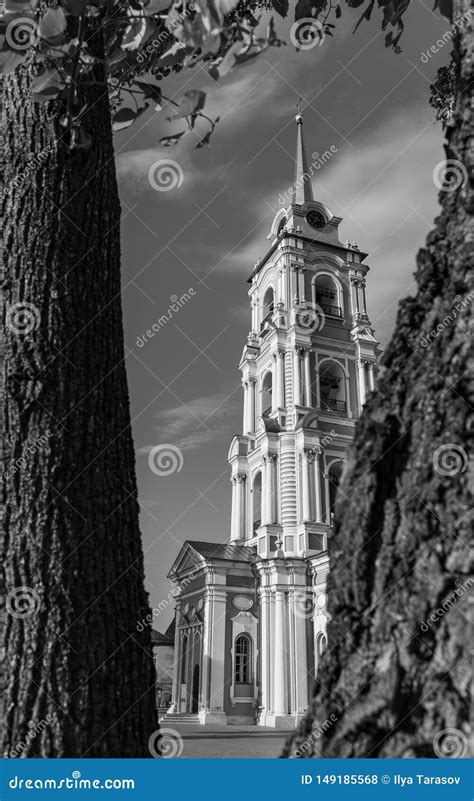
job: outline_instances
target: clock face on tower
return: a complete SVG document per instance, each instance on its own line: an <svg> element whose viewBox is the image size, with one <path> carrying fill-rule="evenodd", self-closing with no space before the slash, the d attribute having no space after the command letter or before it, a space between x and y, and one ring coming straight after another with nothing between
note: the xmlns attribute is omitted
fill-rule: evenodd
<svg viewBox="0 0 474 801"><path fill-rule="evenodd" d="M325 216L321 212L314 209L310 209L306 215L306 220L309 225L315 229L321 229L325 227L327 223Z"/></svg>

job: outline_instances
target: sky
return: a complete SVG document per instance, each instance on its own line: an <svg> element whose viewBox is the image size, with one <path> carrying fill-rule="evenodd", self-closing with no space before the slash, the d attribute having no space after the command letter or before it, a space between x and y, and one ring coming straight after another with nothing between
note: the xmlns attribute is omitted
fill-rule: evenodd
<svg viewBox="0 0 474 801"><path fill-rule="evenodd" d="M438 68L449 61L448 43L429 59L421 57L450 26L422 0L413 0L407 12L400 56L385 48L378 14L351 34L361 9L345 9L334 36L313 49L297 52L288 39L291 22L275 16L277 30L288 46L268 49L248 66L238 68L216 84L201 67L160 82L164 93L177 101L190 88L207 91L205 113L220 118L209 147L195 150L196 139L186 135L174 149L161 147L160 138L184 127L167 121L169 106L160 111L149 110L130 128L115 135L117 165L122 211L122 292L133 432L135 443L147 588L152 606L162 609L154 618L154 628L164 632L174 613L166 575L185 540L229 540L231 488L227 455L230 442L242 425L242 392L238 364L250 325L247 279L259 257L265 255L272 218L280 207L279 196L292 184L296 138L295 111L299 97L303 97L305 142L309 161L330 149L332 156L313 177L314 196L342 218L341 238L357 242L371 268L367 282L368 313L383 348L394 333L398 299L414 293L415 256L438 213L437 191L433 182L433 170L444 158L442 131L428 102L429 88ZM179 181L167 192L154 190L148 176L155 163L162 159L173 160ZM149 466L166 468L152 450L166 444L173 446L175 457L166 476ZM143 335L167 312L174 300L175 310L150 339Z"/></svg>

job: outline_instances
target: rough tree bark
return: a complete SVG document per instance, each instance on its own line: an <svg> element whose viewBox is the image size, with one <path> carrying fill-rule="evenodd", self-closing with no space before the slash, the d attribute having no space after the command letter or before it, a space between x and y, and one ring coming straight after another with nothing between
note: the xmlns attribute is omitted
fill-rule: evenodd
<svg viewBox="0 0 474 801"><path fill-rule="evenodd" d="M26 757L149 757L148 738L157 727L154 700L154 672L148 626L139 634L135 626L150 613L143 582L143 560L138 521L137 493L124 356L120 286L120 210L115 173L109 105L104 83L90 90L91 107L82 129L93 139L91 148L68 151L62 142L56 111L32 104L29 89L31 71L22 67L4 83L5 193L5 404L6 456L2 486L6 504L3 556L7 613L4 620L5 672L3 754Z"/></svg>
<svg viewBox="0 0 474 801"><path fill-rule="evenodd" d="M457 89L455 117L447 135L446 156L456 162L450 176L458 190L440 192L442 211L417 258L417 295L401 302L395 331L383 359L383 369L376 392L369 398L357 428L337 506L334 534L330 547L332 564L328 588L329 606L328 647L318 678L311 711L297 734L287 744L284 757L424 757L468 755L470 684L469 645L469 589L472 582L473 560L468 551L469 521L469 483L473 476L468 464L473 418L469 403L468 363L474 294L469 272L472 268L474 229L472 86L473 70L473 15L460 26L454 44ZM470 10L469 0L455 0L455 18Z"/></svg>

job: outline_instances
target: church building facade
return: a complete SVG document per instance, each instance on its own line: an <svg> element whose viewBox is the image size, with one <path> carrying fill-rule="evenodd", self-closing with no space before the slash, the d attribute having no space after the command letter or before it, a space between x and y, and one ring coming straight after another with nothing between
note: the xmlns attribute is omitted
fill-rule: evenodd
<svg viewBox="0 0 474 801"><path fill-rule="evenodd" d="M368 393L373 390L379 350L366 309L366 257L353 242L340 243L337 229L342 220L314 198L304 145L302 116L298 113L295 176L287 207L277 211L269 235L269 248L248 279L252 326L240 360L243 389L243 431L232 439L229 451L232 491L230 538L223 544L186 541L168 575L177 588L175 656L171 715L193 716L203 724L244 723L290 728L298 724L309 706L312 686L326 642L326 584L329 566L328 550L335 494L357 418Z"/></svg>

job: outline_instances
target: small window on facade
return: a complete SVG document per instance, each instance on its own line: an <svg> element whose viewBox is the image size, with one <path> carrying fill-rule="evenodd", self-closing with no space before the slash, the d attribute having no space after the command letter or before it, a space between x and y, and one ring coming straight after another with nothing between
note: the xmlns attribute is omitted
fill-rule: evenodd
<svg viewBox="0 0 474 801"><path fill-rule="evenodd" d="M245 635L239 635L235 641L235 682L239 684L247 684L251 683L251 643L249 637Z"/></svg>

